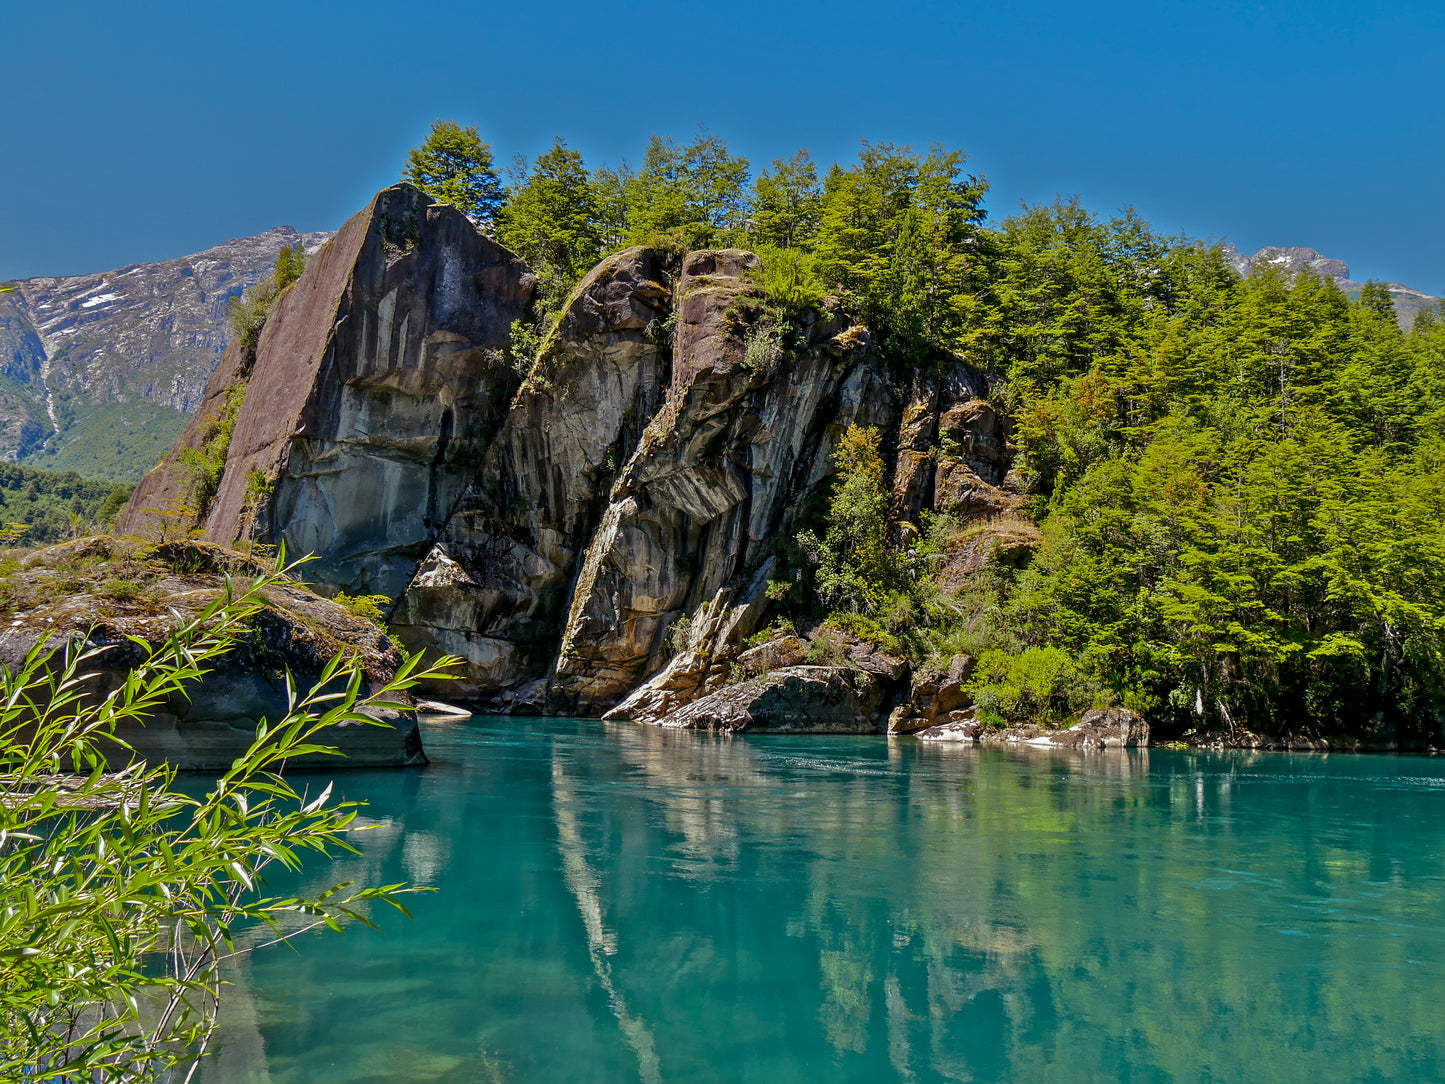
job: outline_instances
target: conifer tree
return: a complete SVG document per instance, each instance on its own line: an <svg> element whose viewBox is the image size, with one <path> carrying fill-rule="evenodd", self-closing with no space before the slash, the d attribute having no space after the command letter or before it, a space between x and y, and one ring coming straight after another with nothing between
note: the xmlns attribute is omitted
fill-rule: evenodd
<svg viewBox="0 0 1445 1084"><path fill-rule="evenodd" d="M504 201L504 188L494 167L491 146L482 142L475 126L463 127L453 120L437 120L432 123L431 131L422 144L410 151L401 178L415 185L438 201L456 206L483 227L490 227Z"/></svg>

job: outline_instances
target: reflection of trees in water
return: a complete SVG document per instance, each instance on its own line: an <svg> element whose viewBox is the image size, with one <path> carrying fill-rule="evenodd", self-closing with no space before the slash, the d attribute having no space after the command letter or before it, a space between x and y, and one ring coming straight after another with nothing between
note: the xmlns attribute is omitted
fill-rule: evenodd
<svg viewBox="0 0 1445 1084"><path fill-rule="evenodd" d="M1410 1078L1413 1066L1441 1058L1445 1011L1433 995L1440 969L1438 880L1445 872L1444 819L1420 816L1429 806L1347 778L1337 759L943 748L915 742L737 739L620 725L552 738L541 721L524 741L417 777L416 787L445 786L446 800L388 800L360 856L342 859L344 877L435 881L451 928L433 934L424 910L402 946L383 936L370 951L406 953L405 965L384 972L390 1005L375 1037L339 1030L321 985L296 981L284 1010L257 998L253 1034L267 1037L273 1084L306 1079L275 1051L319 1048L372 1061L374 1075L407 1053L410 1080L539 1079L548 1051L506 1011L505 994L529 991L568 1020L566 1041L593 1058L594 1078L711 1079L747 1051L752 1080L816 1080L818 1065L848 1066L849 1079L941 1080L1138 1078L1293 1079ZM424 1017L454 1022L459 1048L415 1051L406 1038ZM497 910L471 932L451 909L504 893L526 912ZM527 859L501 882L484 878L494 849ZM332 956L326 966L373 981L361 963ZM309 946L288 967L314 967Z"/></svg>
<svg viewBox="0 0 1445 1084"><path fill-rule="evenodd" d="M1048 1075L1062 1063L1101 1073L1123 1064L1150 1065L1181 1080L1198 1078L1202 1051L1218 1077L1245 1079L1313 1048L1320 1073L1338 1074L1345 1050L1348 1075L1408 1073L1413 1036L1444 1034L1445 1013L1424 984L1409 981L1421 936L1358 940L1338 923L1395 922L1418 929L1418 892L1396 893L1337 923L1328 914L1374 876L1402 876L1398 847L1338 830L1339 800L1312 761L1282 775L1280 759L1178 757L1152 775L1148 750L1086 755L1039 750L949 749L897 742L887 752L891 778L840 774L827 762L816 768L827 784L811 784L808 749L616 727L611 731L619 758L647 780L637 791L678 839L666 848L674 874L758 875L747 853L796 836L807 846L792 857L807 888L794 912L767 917L807 947L819 992L815 1025L838 1054L862 1054L882 1045L896 1074L964 1080L996 1071ZM1348 977L1364 971L1403 1027L1382 1029L1379 1004L1363 1004ZM715 952L747 954L748 922L729 922ZM1281 911L1325 920L1300 943L1281 924ZM1234 888L1264 895L1269 913L1229 912ZM1383 1041L1317 1043L1315 1036L1379 1035ZM1269 776L1241 781L1264 764ZM1297 879L1313 889L1293 898ZM707 940L706 926L688 932Z"/></svg>

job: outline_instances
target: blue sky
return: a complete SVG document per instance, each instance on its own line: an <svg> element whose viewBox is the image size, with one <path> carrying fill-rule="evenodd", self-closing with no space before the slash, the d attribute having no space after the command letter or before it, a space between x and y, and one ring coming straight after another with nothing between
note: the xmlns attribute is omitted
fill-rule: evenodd
<svg viewBox="0 0 1445 1084"><path fill-rule="evenodd" d="M963 147L990 182L992 215L1069 193L1104 215L1131 204L1163 230L1231 240L1248 252L1264 244L1305 244L1349 263L1356 278L1378 277L1445 294L1445 2L1118 3L742 2L719 4L592 2L430 3L318 2L52 3L0 3L0 278L75 273L174 256L283 223L305 230L334 228L398 173L403 157L437 116L477 125L502 159L539 152L561 134L593 164L638 158L650 131L686 136L701 122L758 165L807 145L823 161L852 158L859 138Z"/></svg>

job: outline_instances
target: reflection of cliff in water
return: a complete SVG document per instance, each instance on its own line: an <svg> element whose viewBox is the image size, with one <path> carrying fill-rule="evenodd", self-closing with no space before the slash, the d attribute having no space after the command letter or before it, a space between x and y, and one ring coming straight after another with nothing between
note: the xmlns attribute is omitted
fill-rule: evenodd
<svg viewBox="0 0 1445 1084"><path fill-rule="evenodd" d="M358 773L382 829L362 838L363 853L307 880L413 878L440 890L411 900L417 921L304 942L298 955L269 949L250 965L250 1030L229 1039L210 1081L673 1081L1116 1079L1197 1079L1204 1064L1215 1079L1397 1077L1445 1032L1445 1014L1418 969L1445 966L1436 934L1445 833L1419 813L1431 780L1363 788L1335 758L1209 757L1132 750L1088 755L1036 750L942 748L909 741L718 737L625 725L576 727L550 720L465 727L430 739L437 767L408 777Z"/></svg>

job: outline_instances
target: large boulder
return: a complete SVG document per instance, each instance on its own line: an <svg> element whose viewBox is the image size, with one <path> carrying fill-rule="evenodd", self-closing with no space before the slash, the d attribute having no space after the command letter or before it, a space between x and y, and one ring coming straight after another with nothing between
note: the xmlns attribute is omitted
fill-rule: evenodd
<svg viewBox="0 0 1445 1084"><path fill-rule="evenodd" d="M75 640L106 648L92 669L91 692L101 696L117 687L144 658L174 630L178 619L195 615L226 592L228 575L243 583L266 570L250 558L204 542L180 541L153 546L98 536L32 553L6 578L0 598L0 663L14 671L38 642ZM288 714L286 672L294 674L298 688L307 689L333 655L345 651L362 661L365 693L390 681L403 658L381 629L295 582L283 581L263 591L267 606L255 617L249 633L197 683L166 699L142 726L126 725L116 735L132 748L113 747L107 755L115 767L134 758L167 762L181 769L222 769L250 746L262 717L274 722ZM292 762L291 767L367 767L425 765L415 711L371 710L381 727L356 722L323 730L316 740L339 749L343 757L317 755Z"/></svg>
<svg viewBox="0 0 1445 1084"><path fill-rule="evenodd" d="M971 700L964 686L974 667L974 658L966 654L957 654L944 665L923 666L913 672L907 699L890 715L889 732L906 734L918 732L937 725L941 717L967 707Z"/></svg>
<svg viewBox="0 0 1445 1084"><path fill-rule="evenodd" d="M660 720L660 725L671 728L734 732L820 733L843 734L881 732L881 711L887 691L887 683L875 676L849 667L794 666L720 689L694 701Z"/></svg>
<svg viewBox="0 0 1445 1084"><path fill-rule="evenodd" d="M522 261L479 231L464 214L403 183L381 192L314 257L301 277L278 297L252 358L234 343L213 378L199 412L173 452L138 487L119 524L124 533L155 536L167 532L166 512L189 506L208 540L227 545L249 539L285 544L291 553L317 555L308 575L349 592L400 596L501 427L516 381L508 361L511 324L527 309L535 279ZM233 426L218 485L208 502L191 487L184 448L199 449L222 425Z"/></svg>

